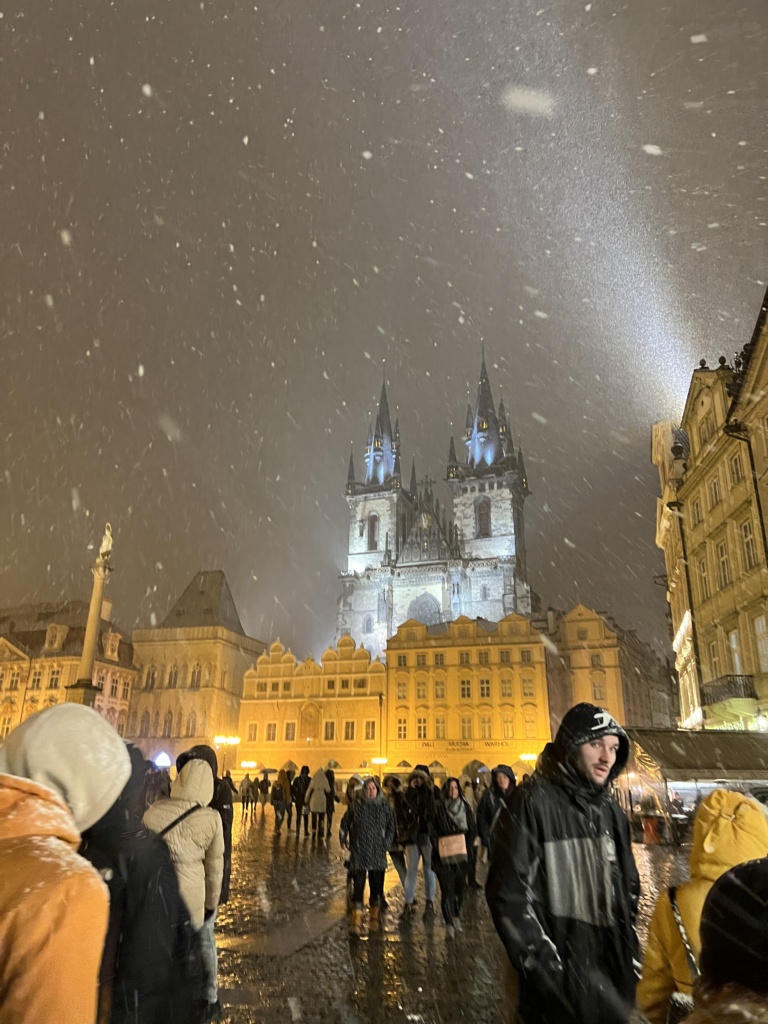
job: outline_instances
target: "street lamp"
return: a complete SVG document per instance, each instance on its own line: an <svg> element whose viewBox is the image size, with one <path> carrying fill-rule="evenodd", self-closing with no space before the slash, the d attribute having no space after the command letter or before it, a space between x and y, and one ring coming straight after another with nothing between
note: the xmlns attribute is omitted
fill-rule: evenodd
<svg viewBox="0 0 768 1024"><path fill-rule="evenodd" d="M222 755L222 775L226 768L226 764L227 748L239 745L241 741L239 736L224 736L220 735L214 737L214 743L217 749L220 747L224 748Z"/></svg>

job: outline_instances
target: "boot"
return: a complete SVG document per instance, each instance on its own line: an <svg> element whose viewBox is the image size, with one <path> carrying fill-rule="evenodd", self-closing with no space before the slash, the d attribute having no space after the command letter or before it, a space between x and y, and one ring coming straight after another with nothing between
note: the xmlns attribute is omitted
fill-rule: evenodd
<svg viewBox="0 0 768 1024"><path fill-rule="evenodd" d="M353 936L360 936L362 931L363 912L361 908L355 907L352 913L349 934Z"/></svg>
<svg viewBox="0 0 768 1024"><path fill-rule="evenodd" d="M374 933L380 931L380 908L378 905L374 905L369 908L369 929L370 933Z"/></svg>

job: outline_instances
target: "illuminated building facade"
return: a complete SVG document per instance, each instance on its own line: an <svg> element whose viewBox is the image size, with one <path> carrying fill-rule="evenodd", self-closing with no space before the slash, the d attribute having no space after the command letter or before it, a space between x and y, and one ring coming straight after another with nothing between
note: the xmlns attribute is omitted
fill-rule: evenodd
<svg viewBox="0 0 768 1024"><path fill-rule="evenodd" d="M265 644L245 634L223 571L198 572L161 624L155 628L136 630L133 635L135 658L141 674L140 685L132 702L126 736L152 761L160 753L166 753L173 762L180 752L198 743L213 744L216 736L236 737L244 673L265 648ZM237 754L233 754L229 767L234 767Z"/></svg>
<svg viewBox="0 0 768 1024"><path fill-rule="evenodd" d="M88 602L76 601L22 605L0 611L0 740L15 726L38 710L67 701L67 688L76 684L88 617ZM138 671L134 664L134 652L130 637L110 622L111 602L104 600L93 672L93 683L98 689L93 707L123 735L126 730L129 706L137 681Z"/></svg>
<svg viewBox="0 0 768 1024"><path fill-rule="evenodd" d="M338 607L337 638L347 634L377 657L384 652L388 638L408 619L435 626L464 616L498 620L510 614L531 614L531 594L527 579L523 508L528 489L522 452L514 447L503 401L495 408L484 359L475 404L467 409L463 459L459 462L453 437L450 441L446 478L453 495L450 509L441 503L429 478L418 485L414 463L407 488L402 479L399 423L391 426L386 385L382 390L375 424L369 427L362 478L357 480L353 453L350 457L346 493L349 512L347 566L340 574L341 594Z"/></svg>
<svg viewBox="0 0 768 1024"><path fill-rule="evenodd" d="M768 704L768 549L765 518L768 460L768 309L765 300L751 340L730 367L722 357L714 370L704 363L694 372L680 425L656 423L652 434L652 458L659 471L662 494L658 501L656 543L664 551L676 664L680 681L680 721L683 728L765 729Z"/></svg>

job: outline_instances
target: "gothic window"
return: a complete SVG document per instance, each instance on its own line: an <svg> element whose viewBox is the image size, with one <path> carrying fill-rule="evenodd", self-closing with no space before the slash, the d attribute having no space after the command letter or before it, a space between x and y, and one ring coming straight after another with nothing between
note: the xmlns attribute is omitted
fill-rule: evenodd
<svg viewBox="0 0 768 1024"><path fill-rule="evenodd" d="M441 608L439 603L434 596L425 592L411 602L408 609L408 618L413 619L425 625L435 625L441 623Z"/></svg>
<svg viewBox="0 0 768 1024"><path fill-rule="evenodd" d="M491 536L491 505L490 501L487 497L479 500L476 505L475 509L476 517L476 537L483 538Z"/></svg>
<svg viewBox="0 0 768 1024"><path fill-rule="evenodd" d="M155 688L157 677L157 668L153 665L148 669L146 677L145 688L151 690Z"/></svg>
<svg viewBox="0 0 768 1024"><path fill-rule="evenodd" d="M202 672L201 666L197 663L192 670L190 681L190 689L199 689L201 684Z"/></svg>
<svg viewBox="0 0 768 1024"><path fill-rule="evenodd" d="M379 516L373 513L368 516L367 523L367 546L369 551L373 551L378 550L379 542Z"/></svg>
<svg viewBox="0 0 768 1024"><path fill-rule="evenodd" d="M186 735L188 737L192 737L196 736L197 720L196 712L192 711L189 715L187 720Z"/></svg>
<svg viewBox="0 0 768 1024"><path fill-rule="evenodd" d="M178 680L179 674L178 666L174 664L171 667L168 674L168 679L167 684L168 688L176 688L178 684Z"/></svg>
<svg viewBox="0 0 768 1024"><path fill-rule="evenodd" d="M373 631L373 618L369 615L364 618L363 627L363 632L366 634L371 634Z"/></svg>
<svg viewBox="0 0 768 1024"><path fill-rule="evenodd" d="M150 720L150 716L148 711L145 711L141 718L139 733L140 737L145 738L149 736Z"/></svg>
<svg viewBox="0 0 768 1024"><path fill-rule="evenodd" d="M162 737L167 738L171 736L173 727L173 716L171 711L169 710L164 717Z"/></svg>
<svg viewBox="0 0 768 1024"><path fill-rule="evenodd" d="M159 712L155 711L152 721L152 725L151 736L159 736Z"/></svg>

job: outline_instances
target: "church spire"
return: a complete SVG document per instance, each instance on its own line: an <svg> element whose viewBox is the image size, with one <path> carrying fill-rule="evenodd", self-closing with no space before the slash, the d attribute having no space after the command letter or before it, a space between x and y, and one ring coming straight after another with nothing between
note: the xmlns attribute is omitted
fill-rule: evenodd
<svg viewBox="0 0 768 1024"><path fill-rule="evenodd" d="M346 493L349 494L353 494L355 487L355 475L353 453L355 447L351 443L348 471Z"/></svg>
<svg viewBox="0 0 768 1024"><path fill-rule="evenodd" d="M448 463L447 470L447 477L450 479L457 477L459 469L455 446L454 438L452 434L450 440Z"/></svg>
<svg viewBox="0 0 768 1024"><path fill-rule="evenodd" d="M412 496L416 498L418 489L418 485L417 480L415 462L415 456L412 462L412 467L409 491Z"/></svg>
<svg viewBox="0 0 768 1024"><path fill-rule="evenodd" d="M493 401L492 394L483 352L474 414L470 426L470 414L468 413L467 425L468 429L465 441L468 451L468 465L474 468L493 465L503 454L498 420Z"/></svg>

